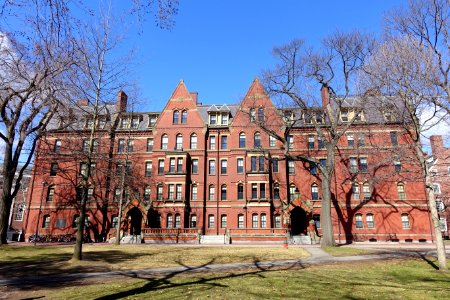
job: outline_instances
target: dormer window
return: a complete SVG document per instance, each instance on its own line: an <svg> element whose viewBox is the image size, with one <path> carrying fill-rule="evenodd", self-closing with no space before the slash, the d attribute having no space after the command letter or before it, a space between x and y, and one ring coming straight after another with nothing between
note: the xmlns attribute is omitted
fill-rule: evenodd
<svg viewBox="0 0 450 300"><path fill-rule="evenodd" d="M135 116L137 117L133 117L131 123L131 127L134 128L138 128L139 124L139 117Z"/></svg>
<svg viewBox="0 0 450 300"><path fill-rule="evenodd" d="M155 126L157 118L155 115L149 115L149 121L148 126L151 127Z"/></svg>
<svg viewBox="0 0 450 300"><path fill-rule="evenodd" d="M104 118L100 118L99 123L99 127L100 129L104 129L106 124L106 119Z"/></svg>
<svg viewBox="0 0 450 300"><path fill-rule="evenodd" d="M316 112L315 118L316 116L316 121L318 124L322 124L323 122L323 113L321 112Z"/></svg>
<svg viewBox="0 0 450 300"><path fill-rule="evenodd" d="M211 114L210 117L210 125L216 125L217 123L217 116L215 114Z"/></svg>
<svg viewBox="0 0 450 300"><path fill-rule="evenodd" d="M126 118L122 118L121 120L120 127L123 128L128 128L129 126L129 120L126 116Z"/></svg>
<svg viewBox="0 0 450 300"><path fill-rule="evenodd" d="M221 124L224 125L228 125L228 118L229 120L228 116L229 118L228 114L223 114L222 116L222 120Z"/></svg>
<svg viewBox="0 0 450 300"><path fill-rule="evenodd" d="M344 122L348 122L349 120L348 116L348 112L346 109L345 111L341 111L341 121Z"/></svg>
<svg viewBox="0 0 450 300"><path fill-rule="evenodd" d="M92 118L88 118L86 121L86 128L88 129L92 129L94 124L93 120Z"/></svg>

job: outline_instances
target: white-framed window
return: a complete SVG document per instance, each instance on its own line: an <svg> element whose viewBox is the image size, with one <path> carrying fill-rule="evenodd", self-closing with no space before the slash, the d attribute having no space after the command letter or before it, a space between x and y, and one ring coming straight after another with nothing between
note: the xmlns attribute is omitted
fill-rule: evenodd
<svg viewBox="0 0 450 300"><path fill-rule="evenodd" d="M281 228L281 216L279 214L275 214L277 215L274 215L274 227L277 228Z"/></svg>
<svg viewBox="0 0 450 300"><path fill-rule="evenodd" d="M173 227L177 228L181 228L181 218L180 214L176 213L178 214L175 214L175 226Z"/></svg>
<svg viewBox="0 0 450 300"><path fill-rule="evenodd" d="M190 148L193 149L197 149L197 134L193 133L190 138Z"/></svg>
<svg viewBox="0 0 450 300"><path fill-rule="evenodd" d="M214 215L208 215L208 228L210 228L210 229L215 227L215 220Z"/></svg>
<svg viewBox="0 0 450 300"><path fill-rule="evenodd" d="M198 188L196 184L195 183L192 187L192 200L197 200L198 196Z"/></svg>
<svg viewBox="0 0 450 300"><path fill-rule="evenodd" d="M221 215L221 228L227 228L227 215Z"/></svg>
<svg viewBox="0 0 450 300"><path fill-rule="evenodd" d="M370 200L371 198L371 191L370 186L368 182L366 182L363 184L363 188L364 200Z"/></svg>
<svg viewBox="0 0 450 300"><path fill-rule="evenodd" d="M354 147L355 142L354 139L354 134L352 133L348 133L347 136L347 142L349 147Z"/></svg>
<svg viewBox="0 0 450 300"><path fill-rule="evenodd" d="M261 222L261 228L266 228L267 226L267 219L266 214L262 213L264 214L261 214L260 218Z"/></svg>
<svg viewBox="0 0 450 300"><path fill-rule="evenodd" d="M148 138L147 141L147 152L152 152L153 150L154 141L153 138Z"/></svg>
<svg viewBox="0 0 450 300"><path fill-rule="evenodd" d="M172 214L168 214L167 217L167 222L166 227L169 228L173 228L173 218Z"/></svg>
<svg viewBox="0 0 450 300"><path fill-rule="evenodd" d="M311 185L311 199L314 200L319 200L319 194L318 185L314 183L314 184Z"/></svg>
<svg viewBox="0 0 450 300"><path fill-rule="evenodd" d="M254 213L256 214L252 214L252 228L257 228L259 227L258 224L259 226L258 222L259 224L258 219L258 214Z"/></svg>
<svg viewBox="0 0 450 300"><path fill-rule="evenodd" d="M192 216L191 214L190 222L191 220L190 224L190 228L196 228L197 226L197 217L194 213Z"/></svg>
<svg viewBox="0 0 450 300"><path fill-rule="evenodd" d="M210 185L209 188L209 198L207 199L211 200L215 200L215 187L214 185Z"/></svg>
<svg viewBox="0 0 450 300"><path fill-rule="evenodd" d="M183 139L181 134L177 134L176 137L176 144L175 146L176 150L181 150L183 147L182 148L183 144L182 146L183 142Z"/></svg>
<svg viewBox="0 0 450 300"><path fill-rule="evenodd" d="M210 145L209 149L211 150L215 150L216 148L216 136L210 136Z"/></svg>
<svg viewBox="0 0 450 300"><path fill-rule="evenodd" d="M272 135L270 135L269 138L269 147L275 147L276 145L276 138Z"/></svg>
<svg viewBox="0 0 450 300"><path fill-rule="evenodd" d="M362 215L360 214L356 214L355 217L355 225L357 229L362 229L363 227L363 222Z"/></svg>
<svg viewBox="0 0 450 300"><path fill-rule="evenodd" d="M237 158L237 173L240 174L244 172L244 162L243 158Z"/></svg>
<svg viewBox="0 0 450 300"><path fill-rule="evenodd" d="M165 134L163 136L162 134L161 141L161 149L163 150L167 150L168 148L168 136L169 135Z"/></svg>
<svg viewBox="0 0 450 300"><path fill-rule="evenodd" d="M360 188L358 183L357 182L353 182L352 185L352 189L353 199L355 200L359 200L360 198Z"/></svg>
<svg viewBox="0 0 450 300"><path fill-rule="evenodd" d="M403 229L409 229L410 227L410 222L409 215L405 213L401 215L401 217L402 225Z"/></svg>
<svg viewBox="0 0 450 300"><path fill-rule="evenodd" d="M367 228L375 228L374 217L374 215L370 213L366 215L366 220Z"/></svg>
<svg viewBox="0 0 450 300"><path fill-rule="evenodd" d="M240 214L238 216L238 228L244 228L244 215Z"/></svg>
<svg viewBox="0 0 450 300"><path fill-rule="evenodd" d="M401 200L405 200L406 198L405 187L403 183L401 182L400 181L397 185L397 189L399 198Z"/></svg>

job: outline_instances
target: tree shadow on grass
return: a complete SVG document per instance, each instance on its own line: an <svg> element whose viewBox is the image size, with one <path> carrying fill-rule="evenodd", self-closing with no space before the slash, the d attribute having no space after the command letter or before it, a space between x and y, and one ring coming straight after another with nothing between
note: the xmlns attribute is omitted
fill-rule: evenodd
<svg viewBox="0 0 450 300"><path fill-rule="evenodd" d="M112 265L135 260L139 258L145 257L149 259L156 254L155 252L141 253L131 253L127 251L115 250L106 250L101 249L94 251L83 252L83 260L78 263L69 263L73 253L45 253L41 255L23 256L17 261L3 261L0 265L0 274L7 274L9 278L20 278L30 276L46 276L59 274L74 273L103 272L111 271Z"/></svg>
<svg viewBox="0 0 450 300"><path fill-rule="evenodd" d="M161 276L148 276L136 274L127 276L136 279L142 279L147 281L143 286L96 298L101 300L106 299L120 299L156 291L161 290L165 290L173 288L182 288L187 289L193 286L199 288L203 287L203 290L208 290L216 287L225 288L230 286L220 282L225 279L229 279L251 275L255 275L261 278L265 278L265 273L272 271L288 270L294 268L306 268L301 262L292 263L284 267L263 263L255 258L251 264L237 264L241 267L235 267L228 265L229 267L221 268L213 267L214 259L208 262L199 266L192 267L186 265L179 261L178 264L184 268L182 270L171 272ZM173 278L184 276L189 280L177 282ZM190 274L195 274L195 276L186 276ZM207 272L204 276L198 275Z"/></svg>

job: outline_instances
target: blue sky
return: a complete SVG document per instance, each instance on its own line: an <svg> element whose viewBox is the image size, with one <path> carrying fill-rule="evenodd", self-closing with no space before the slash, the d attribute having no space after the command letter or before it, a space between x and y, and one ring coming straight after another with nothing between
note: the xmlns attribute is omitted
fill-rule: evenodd
<svg viewBox="0 0 450 300"><path fill-rule="evenodd" d="M180 0L179 12L175 19L176 23L172 31L157 29L151 21L145 24L143 34L129 37L126 43L136 50L137 66L133 67L133 75L137 80L142 95L140 111L161 111L180 79L184 80L189 90L199 92L199 101L206 103L239 103L253 80L263 69L271 67L274 63L271 53L273 47L286 43L295 38L303 38L311 45L317 45L323 37L337 29L344 30L359 29L377 34L381 33L383 14L394 7L406 4L406 1L390 0L365 1L361 0L321 1L280 0L276 1L236 0L219 1L205 0Z"/></svg>

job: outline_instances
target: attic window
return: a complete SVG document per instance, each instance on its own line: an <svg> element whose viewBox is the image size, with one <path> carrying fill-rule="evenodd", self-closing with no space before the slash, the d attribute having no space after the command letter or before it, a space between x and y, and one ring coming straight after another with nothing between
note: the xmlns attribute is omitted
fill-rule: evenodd
<svg viewBox="0 0 450 300"><path fill-rule="evenodd" d="M86 128L88 129L92 129L94 124L93 120L92 118L88 118L86 121Z"/></svg>
<svg viewBox="0 0 450 300"><path fill-rule="evenodd" d="M385 121L390 122L394 122L395 120L395 119L392 113L390 112L384 112L384 115L383 113Z"/></svg>
<svg viewBox="0 0 450 300"><path fill-rule="evenodd" d="M224 125L228 125L228 114L222 114L221 118L222 116L221 124Z"/></svg>
<svg viewBox="0 0 450 300"><path fill-rule="evenodd" d="M211 114L210 116L210 120L209 121L210 125L216 125L217 123L217 116L215 114Z"/></svg>
<svg viewBox="0 0 450 300"><path fill-rule="evenodd" d="M139 124L140 121L138 116L136 116L132 118L131 127L134 128L138 128Z"/></svg>
<svg viewBox="0 0 450 300"><path fill-rule="evenodd" d="M345 111L341 111L341 121L343 122L347 122L349 121L348 116L348 112L346 109Z"/></svg>
<svg viewBox="0 0 450 300"><path fill-rule="evenodd" d="M148 126L151 127L153 127L156 123L157 117L154 115L149 115L149 122Z"/></svg>
<svg viewBox="0 0 450 300"><path fill-rule="evenodd" d="M129 126L129 120L126 116L126 118L122 118L121 121L120 127L123 128L128 128Z"/></svg>

